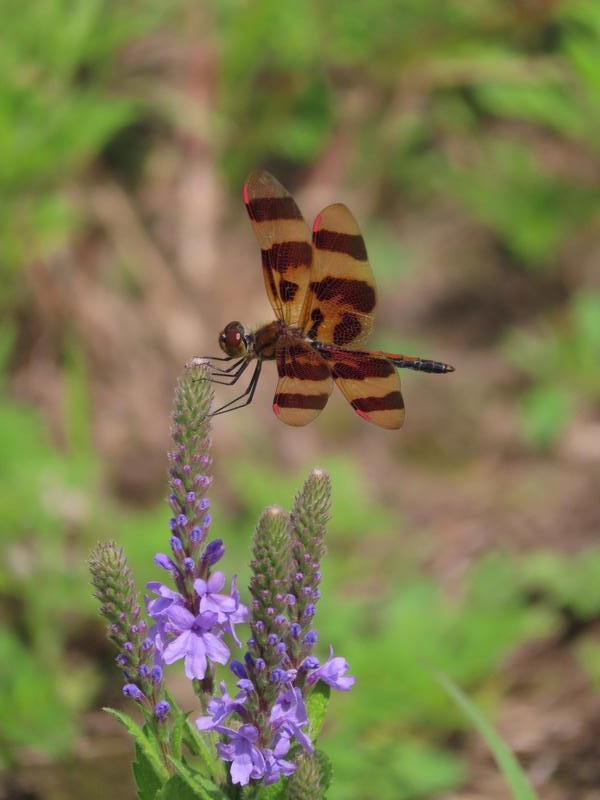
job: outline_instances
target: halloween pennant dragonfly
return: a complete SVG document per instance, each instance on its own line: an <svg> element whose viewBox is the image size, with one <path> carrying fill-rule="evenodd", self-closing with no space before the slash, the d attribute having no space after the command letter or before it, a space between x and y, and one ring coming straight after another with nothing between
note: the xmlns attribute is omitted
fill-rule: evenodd
<svg viewBox="0 0 600 800"><path fill-rule="evenodd" d="M292 196L273 176L263 170L251 174L244 187L243 197L261 253L265 287L277 319L249 333L238 320L227 324L219 336L219 344L226 356L209 358L212 382L231 385L237 382L252 362L256 362L251 379L242 393L211 414L216 415L248 405L252 401L264 361L275 360L279 378L273 402L274 411L281 421L292 426L303 426L312 421L325 407L335 383L358 415L381 428L400 429L404 420L404 405L396 367L432 373L451 373L455 368L442 362L403 355L357 349L367 338L373 326L376 301L375 281L358 224L347 207L339 203L326 207L316 218L311 232ZM214 361L235 362L228 368L216 366Z"/></svg>

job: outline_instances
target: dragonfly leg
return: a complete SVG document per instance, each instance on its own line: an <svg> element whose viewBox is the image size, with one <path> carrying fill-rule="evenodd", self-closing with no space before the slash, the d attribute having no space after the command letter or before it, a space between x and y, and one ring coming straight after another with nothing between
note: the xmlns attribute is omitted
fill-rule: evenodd
<svg viewBox="0 0 600 800"><path fill-rule="evenodd" d="M259 358L249 383L247 387L242 394L227 403L209 414L210 417L238 409L250 404L253 398L259 378L262 365L262 362ZM246 361L239 373L238 379L250 362Z"/></svg>
<svg viewBox="0 0 600 800"><path fill-rule="evenodd" d="M223 369L216 367L209 361L199 363L198 366L207 366L211 371L209 376L205 378L199 378L196 380L206 380L210 382L225 385L233 385L239 378L246 368L249 362L248 357L243 357L232 364L229 368ZM230 358L218 360L232 360ZM217 380L222 377L225 380Z"/></svg>

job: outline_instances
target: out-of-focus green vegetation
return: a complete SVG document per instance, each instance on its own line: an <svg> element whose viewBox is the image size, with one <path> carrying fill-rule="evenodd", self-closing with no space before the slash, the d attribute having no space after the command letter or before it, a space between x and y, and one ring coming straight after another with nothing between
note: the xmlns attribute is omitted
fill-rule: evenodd
<svg viewBox="0 0 600 800"><path fill-rule="evenodd" d="M587 404L600 405L600 293L588 291L574 294L566 310L555 312L555 319L542 321L539 332L535 334L515 330L507 343L507 353L531 379L532 385L522 396L523 413L527 434L534 443L544 446L550 445L558 436L575 412Z"/></svg>
<svg viewBox="0 0 600 800"><path fill-rule="evenodd" d="M67 752L77 735L77 721L103 683L99 664L81 656L78 640L99 636L84 564L94 540L113 536L125 545L141 581L155 577L146 571L152 552L166 548L166 510L122 508L108 493L91 434L90 377L80 342L67 338L60 352L64 394L61 448L52 442L41 413L11 398L11 378L30 269L85 234L92 224L78 201L80 186L115 167L126 172L134 159L142 181L148 141L136 138L136 125L152 126L156 114L176 139L183 118L169 115L153 94L153 73L130 74L123 54L165 30L174 40L212 47L218 53L213 106L206 127L222 182L237 189L249 170L263 164L287 182L324 163L337 142L351 154L343 167L346 178L362 188L382 232L376 243L398 249L387 226L400 209L424 215L431 208L459 215L486 243L509 277L517 273L544 298L525 320L504 319L486 345L519 368L523 381L514 389L528 448L551 449L577 414L596 414L600 398L600 298L588 271L579 270L578 253L598 247L600 130L600 4L595 0L512 0L380 0L286 3L275 0L214 0L205 4L203 24L186 31L193 3L39 0L26 8L0 0L2 27L0 51L0 311L4 326L0 407L0 609L4 623L0 644L0 758L10 765L25 747L58 754ZM507 656L523 643L599 617L597 550L570 558L545 552L514 561L492 557L471 567L460 599L450 602L420 567L421 551L406 546L417 533L369 498L362 475L350 457L325 463L333 479L334 517L321 618L322 642L332 640L360 679L354 694L337 700L341 720L325 734L336 770L331 797L424 797L461 784L466 766L447 744L465 722L430 678L429 667L439 668L493 709L501 690L496 676ZM230 562L243 576L247 542L259 511L269 503L289 504L297 480L266 455L260 464L255 454L225 467L237 505L234 513L223 498L212 514L230 549ZM572 648L596 683L600 674L597 644L587 636Z"/></svg>
<svg viewBox="0 0 600 800"><path fill-rule="evenodd" d="M23 12L23 8L7 0L2 0L0 7L3 31L0 52L0 68L3 78L0 88L0 181L3 210L0 220L0 265L3 287L0 298L5 309L14 292L16 275L21 267L59 247L68 235L78 230L77 209L68 196L77 179L118 132L143 116L144 107L139 97L119 89L118 57L123 46L152 29L167 17L163 4L149 0L123 5L106 0L89 0L79 3L68 0L40 0Z"/></svg>
<svg viewBox="0 0 600 800"><path fill-rule="evenodd" d="M39 415L3 398L0 402L0 483L0 515L4 556L0 576L0 590L4 622L0 662L2 679L0 736L2 760L10 760L13 746L39 744L50 753L61 753L73 742L75 715L88 705L98 681L90 664L75 667L68 659L69 637L84 620L84 608L91 615L93 607L86 597L84 560L89 539L81 538L91 515L89 491L94 481L94 464L89 453L63 455L53 447Z"/></svg>
<svg viewBox="0 0 600 800"><path fill-rule="evenodd" d="M249 164L271 160L311 165L340 129L357 143L353 168L364 182L423 202L433 194L445 195L490 229L526 265L548 265L572 233L597 210L597 187L551 167L532 137L524 136L523 121L548 138L559 137L598 155L597 125L600 119L599 63L600 10L594 0L578 0L568 3L504 3L491 0L473 3L397 0L361 4L350 13L343 1L323 5L313 0L298 7L270 0L253 3L218 3L223 41L222 100L227 145L224 149L224 164L236 186L243 180Z"/></svg>

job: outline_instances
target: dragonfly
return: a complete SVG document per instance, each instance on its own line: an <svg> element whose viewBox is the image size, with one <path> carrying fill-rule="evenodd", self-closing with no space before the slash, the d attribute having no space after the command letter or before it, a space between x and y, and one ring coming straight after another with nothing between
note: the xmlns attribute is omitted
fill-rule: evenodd
<svg viewBox="0 0 600 800"><path fill-rule="evenodd" d="M276 319L250 331L239 320L228 323L220 333L218 343L225 356L206 357L210 371L208 379L215 384L235 385L254 362L254 370L243 392L213 412L213 416L244 407L252 402L264 362L275 360L278 380L272 409L280 420L290 426L303 426L314 420L326 405L335 383L356 413L364 420L385 429L398 429L403 425L405 413L397 367L440 374L454 372L454 367L439 361L405 355L362 349L373 327L377 299L374 276L358 224L346 205L339 203L328 206L317 215L311 230L292 196L277 179L264 170L250 173L243 190L243 199L260 249L265 289Z"/></svg>

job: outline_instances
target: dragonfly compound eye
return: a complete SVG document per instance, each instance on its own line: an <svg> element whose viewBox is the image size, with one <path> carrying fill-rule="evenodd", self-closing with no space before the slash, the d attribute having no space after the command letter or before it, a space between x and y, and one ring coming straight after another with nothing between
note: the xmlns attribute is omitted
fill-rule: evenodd
<svg viewBox="0 0 600 800"><path fill-rule="evenodd" d="M246 353L247 349L244 326L238 321L229 323L219 335L219 344L222 350L228 355L233 357L242 356Z"/></svg>

